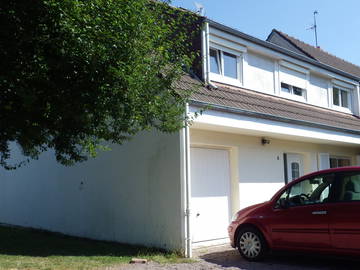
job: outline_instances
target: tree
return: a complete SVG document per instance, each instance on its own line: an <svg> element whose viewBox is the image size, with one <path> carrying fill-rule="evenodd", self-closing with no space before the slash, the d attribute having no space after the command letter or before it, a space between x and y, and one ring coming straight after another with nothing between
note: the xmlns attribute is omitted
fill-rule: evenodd
<svg viewBox="0 0 360 270"><path fill-rule="evenodd" d="M7 169L13 169L25 163L10 164L11 156L11 142L17 143L27 161L38 158L41 153L50 149L54 149L57 161L65 165L69 165L86 160L90 156L95 156L105 141L120 144L138 132L153 128L166 132L172 132L180 129L186 120L184 110L188 95L177 95L172 86L174 80L178 79L183 69L190 67L195 56L191 42L194 34L201 24L201 18L193 14L169 7L167 3L148 0L5 0L0 7L0 41L0 87L1 91L0 108L0 165Z"/></svg>

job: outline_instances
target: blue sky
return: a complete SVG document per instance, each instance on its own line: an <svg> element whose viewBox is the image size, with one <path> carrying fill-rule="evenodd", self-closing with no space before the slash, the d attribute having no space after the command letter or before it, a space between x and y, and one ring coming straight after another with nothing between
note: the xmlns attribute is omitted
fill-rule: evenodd
<svg viewBox="0 0 360 270"><path fill-rule="evenodd" d="M320 47L324 50L328 52L353 63L360 66L360 0L302 0L233 0L173 0L172 5L195 11L194 1L200 3L205 7L205 15L211 19L261 39L265 39L273 28L277 29L301 40L311 45L315 45L314 31L307 30L313 23L313 14L314 10L318 11L317 19L318 29L318 42Z"/></svg>

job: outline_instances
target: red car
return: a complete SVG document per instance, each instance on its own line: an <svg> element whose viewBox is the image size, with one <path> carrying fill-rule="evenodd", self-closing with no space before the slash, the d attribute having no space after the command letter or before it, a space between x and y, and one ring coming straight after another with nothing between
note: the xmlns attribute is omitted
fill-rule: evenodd
<svg viewBox="0 0 360 270"><path fill-rule="evenodd" d="M306 175L289 183L276 193L270 201L264 203L251 206L237 212L228 228L232 247L237 248L244 259L255 261L260 259L270 250L284 250L332 253L339 255L360 255L360 167L344 167L325 170Z"/></svg>

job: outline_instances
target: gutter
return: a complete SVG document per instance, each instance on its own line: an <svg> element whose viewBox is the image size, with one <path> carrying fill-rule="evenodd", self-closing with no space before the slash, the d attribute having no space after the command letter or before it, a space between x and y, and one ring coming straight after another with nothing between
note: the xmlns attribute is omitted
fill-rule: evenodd
<svg viewBox="0 0 360 270"><path fill-rule="evenodd" d="M272 120L280 122L295 124L312 127L319 128L341 132L353 134L360 135L360 131L353 130L342 128L311 122L307 121L284 117L276 116L269 114L262 113L249 111L241 109L219 105L209 103L200 101L196 101L192 100L190 104L199 107L203 107L210 106L210 108L218 111L227 112L253 117L265 119Z"/></svg>
<svg viewBox="0 0 360 270"><path fill-rule="evenodd" d="M360 78L354 75L350 74L338 69L328 65L322 63L297 53L284 48L277 45L254 37L219 23L206 18L204 22L209 24L213 27L228 33L239 37L252 42L259 45L270 49L279 52L297 59L314 65L325 69L333 72L340 75L354 80L358 82L360 81Z"/></svg>

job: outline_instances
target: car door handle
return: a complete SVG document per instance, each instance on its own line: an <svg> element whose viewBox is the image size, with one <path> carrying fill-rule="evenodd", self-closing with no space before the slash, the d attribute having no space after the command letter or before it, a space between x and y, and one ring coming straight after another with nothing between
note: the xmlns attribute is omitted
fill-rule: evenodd
<svg viewBox="0 0 360 270"><path fill-rule="evenodd" d="M326 215L327 213L328 212L324 210L322 211L313 211L312 214L315 215Z"/></svg>

